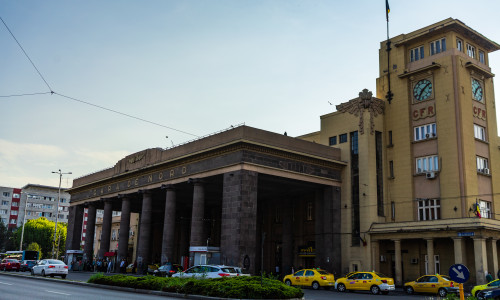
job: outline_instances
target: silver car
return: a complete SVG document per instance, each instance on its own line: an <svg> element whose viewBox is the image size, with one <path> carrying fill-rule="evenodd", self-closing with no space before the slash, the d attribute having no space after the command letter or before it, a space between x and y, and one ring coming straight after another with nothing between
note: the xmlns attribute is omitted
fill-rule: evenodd
<svg viewBox="0 0 500 300"><path fill-rule="evenodd" d="M52 259L46 259L44 260L40 260L37 264L32 267L31 271L31 275L38 275L54 277L55 276L61 276L64 280L68 273L68 267L63 261Z"/></svg>

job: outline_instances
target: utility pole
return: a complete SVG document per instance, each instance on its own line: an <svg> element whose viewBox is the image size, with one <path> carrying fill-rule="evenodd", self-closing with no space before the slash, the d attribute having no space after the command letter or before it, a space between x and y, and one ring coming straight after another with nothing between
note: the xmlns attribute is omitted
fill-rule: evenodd
<svg viewBox="0 0 500 300"><path fill-rule="evenodd" d="M62 175L65 174L72 174L72 172L62 173L60 168L56 173L56 171L52 171L52 173L59 174L60 176L58 193L57 206L56 217L54 233L54 237L52 251L52 257L53 259L57 259L57 255L55 255L55 248L57 232L58 219L59 211L60 196L61 192L61 187Z"/></svg>

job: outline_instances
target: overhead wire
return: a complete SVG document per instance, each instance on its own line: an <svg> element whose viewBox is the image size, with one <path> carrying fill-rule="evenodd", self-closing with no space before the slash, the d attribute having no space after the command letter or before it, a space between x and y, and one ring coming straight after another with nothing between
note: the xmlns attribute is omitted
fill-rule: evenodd
<svg viewBox="0 0 500 300"><path fill-rule="evenodd" d="M15 97L28 96L49 94L54 95L54 94L69 100L71 100L95 107L101 109L134 119L154 125L158 126L181 133L199 138L200 136L181 130L148 120L143 118L137 117L133 115L124 113L117 110L112 109L79 99L58 93L53 90L39 70L34 63L3 19L0 15L0 19L12 37L20 48L24 54L48 88L50 92L29 93L6 95L0 95L1 98Z"/></svg>

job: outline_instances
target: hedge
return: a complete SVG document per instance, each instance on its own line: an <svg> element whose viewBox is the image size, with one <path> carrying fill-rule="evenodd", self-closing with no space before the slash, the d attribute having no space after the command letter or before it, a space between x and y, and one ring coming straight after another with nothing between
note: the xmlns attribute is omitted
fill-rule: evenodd
<svg viewBox="0 0 500 300"><path fill-rule="evenodd" d="M302 298L304 294L300 288L288 286L280 281L274 279L256 276L223 277L214 279L205 279L166 277L158 277L150 276L138 277L123 275L116 275L106 276L102 273L97 273L88 280L89 283L108 285L141 289L154 290L184 294L200 295L207 296L225 298L250 299L281 299Z"/></svg>

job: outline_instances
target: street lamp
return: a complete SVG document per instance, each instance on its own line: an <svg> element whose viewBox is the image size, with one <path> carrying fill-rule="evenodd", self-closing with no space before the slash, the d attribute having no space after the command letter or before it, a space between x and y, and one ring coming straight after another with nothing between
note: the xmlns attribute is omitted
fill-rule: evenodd
<svg viewBox="0 0 500 300"><path fill-rule="evenodd" d="M55 255L54 250L55 252L55 247L57 232L58 217L59 211L60 195L61 191L61 187L62 175L65 174L72 174L72 172L62 173L60 168L56 173L56 171L52 171L52 173L59 174L60 176L59 186L58 193L57 207L56 216L55 226L54 235L53 245L52 250L52 258L58 258L53 255Z"/></svg>
<svg viewBox="0 0 500 300"><path fill-rule="evenodd" d="M26 195L26 200L24 212L23 224L21 236L20 247L19 251L21 251L23 250L22 247L24 233L26 218L26 213L28 201L28 195Z"/></svg>

